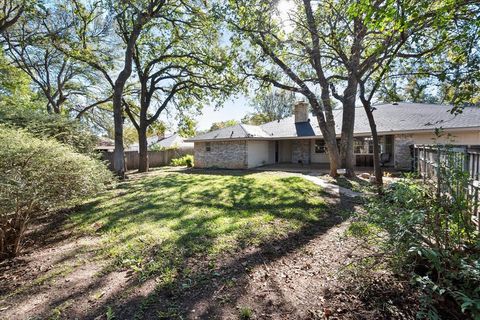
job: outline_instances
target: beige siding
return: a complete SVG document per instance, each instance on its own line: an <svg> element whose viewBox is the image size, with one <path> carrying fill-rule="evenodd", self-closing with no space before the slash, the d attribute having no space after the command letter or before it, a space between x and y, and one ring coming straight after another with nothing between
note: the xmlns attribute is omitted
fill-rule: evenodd
<svg viewBox="0 0 480 320"><path fill-rule="evenodd" d="M416 133L409 135L415 144L433 144L438 143L443 144L466 145L480 145L480 130L473 130L464 132L446 131L442 133L441 137L436 137L434 133Z"/></svg>
<svg viewBox="0 0 480 320"><path fill-rule="evenodd" d="M292 141L290 140L281 140L283 141L279 141L279 162L282 163L291 163L292 161Z"/></svg>
<svg viewBox="0 0 480 320"><path fill-rule="evenodd" d="M274 164L275 162L275 141L269 141L268 144L268 164Z"/></svg>
<svg viewBox="0 0 480 320"><path fill-rule="evenodd" d="M256 167L267 164L269 160L269 141L247 141L247 158L248 168Z"/></svg>

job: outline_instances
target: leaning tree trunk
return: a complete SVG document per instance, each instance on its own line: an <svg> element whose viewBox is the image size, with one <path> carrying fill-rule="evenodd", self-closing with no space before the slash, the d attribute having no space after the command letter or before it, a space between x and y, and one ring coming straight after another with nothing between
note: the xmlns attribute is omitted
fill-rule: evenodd
<svg viewBox="0 0 480 320"><path fill-rule="evenodd" d="M351 178L355 177L355 173L354 166L355 162L353 146L353 140L354 138L353 133L354 121L354 117L355 107L351 108L344 104L342 127L340 147L341 166L347 170L345 176Z"/></svg>
<svg viewBox="0 0 480 320"><path fill-rule="evenodd" d="M123 93L125 85L131 74L132 70L132 62L134 46L140 34L143 23L144 23L140 17L140 22L135 25L128 40L125 55L123 68L115 82L114 88L113 99L114 120L115 138L114 161L114 172L121 178L125 178L125 162L124 157L123 134Z"/></svg>
<svg viewBox="0 0 480 320"><path fill-rule="evenodd" d="M336 136L334 128L332 132L331 128L326 125L324 128L320 127L322 132L322 133L328 153L330 170L330 176L335 177L339 176L337 171L339 167L340 161L340 157L336 141ZM317 115L317 119L319 124L323 122Z"/></svg>
<svg viewBox="0 0 480 320"><path fill-rule="evenodd" d="M317 120L327 148L330 168L330 176L334 177L338 177L338 170L340 162L340 157L337 145L336 138L335 124L331 106L330 103L330 95L328 89L328 85L325 85L322 89L321 100L322 98L323 109L320 105L314 94L310 94L306 96L311 106L317 115Z"/></svg>
<svg viewBox="0 0 480 320"><path fill-rule="evenodd" d="M374 167L375 183L378 187L378 191L381 192L383 185L383 176L382 169L380 165L380 150L379 139L373 114L373 110L370 103L364 103L364 108L368 119L373 141L373 159Z"/></svg>
<svg viewBox="0 0 480 320"><path fill-rule="evenodd" d="M139 146L139 167L138 171L141 172L148 172L149 170L148 146L147 137L147 127L141 123L140 124L140 125L137 131L138 131Z"/></svg>

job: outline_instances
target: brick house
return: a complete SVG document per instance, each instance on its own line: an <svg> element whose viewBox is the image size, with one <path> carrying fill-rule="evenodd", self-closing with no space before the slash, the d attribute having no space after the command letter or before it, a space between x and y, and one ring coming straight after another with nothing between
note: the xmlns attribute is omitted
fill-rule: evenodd
<svg viewBox="0 0 480 320"><path fill-rule="evenodd" d="M278 121L271 122L258 126L240 124L199 135L186 141L194 143L195 167L202 168L214 167L235 169L249 168L278 163L297 163L301 164L320 163L328 163L328 155L316 117L308 113L308 103L299 101L294 108L294 115ZM406 170L411 169L411 145L416 144L430 144L435 143L459 145L480 145L480 108L466 107L460 115L452 115L449 111L452 106L412 103L378 104L374 113L381 145L381 161L383 165ZM357 166L373 166L373 146L367 118L362 107L356 107L354 138L355 161ZM340 139L342 117L342 109L334 111L337 135ZM437 135L440 127L441 134Z"/></svg>

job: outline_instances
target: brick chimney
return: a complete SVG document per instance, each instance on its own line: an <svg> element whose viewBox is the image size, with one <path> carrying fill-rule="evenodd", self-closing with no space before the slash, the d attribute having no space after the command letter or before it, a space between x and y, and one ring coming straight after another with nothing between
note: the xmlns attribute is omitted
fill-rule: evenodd
<svg viewBox="0 0 480 320"><path fill-rule="evenodd" d="M306 122L308 121L308 103L304 101L297 101L294 106L294 111L295 123Z"/></svg>

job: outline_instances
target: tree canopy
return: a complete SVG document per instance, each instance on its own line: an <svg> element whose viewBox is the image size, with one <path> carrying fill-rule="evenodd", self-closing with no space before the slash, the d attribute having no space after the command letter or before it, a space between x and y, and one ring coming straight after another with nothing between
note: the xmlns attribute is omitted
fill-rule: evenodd
<svg viewBox="0 0 480 320"><path fill-rule="evenodd" d="M116 170L122 173L124 125L135 129L140 147L142 172L148 170L146 139L163 115L176 116L198 114L205 104L220 106L229 95L248 90L256 93L252 103L254 112L243 117L242 123L260 124L290 116L295 99L303 98L308 101L317 120L328 150L332 175L336 175L336 168L343 167L353 175L353 129L355 121L355 105L363 101L371 106L380 100L449 103L458 107L478 104L479 56L479 23L478 3L468 1L412 1L294 0L292 10L285 12L277 1L250 0L215 2L189 1L146 0L132 2L77 0L43 2L8 0L1 9L0 17L3 51L0 61L2 103L19 103L77 119L101 135L109 132L116 141ZM194 126L189 119L181 121L180 130L191 136ZM335 123L332 110L341 105L342 123ZM340 127L341 140L337 149L336 127ZM213 128L233 123L214 123ZM368 107L365 112L373 112L374 108Z"/></svg>

